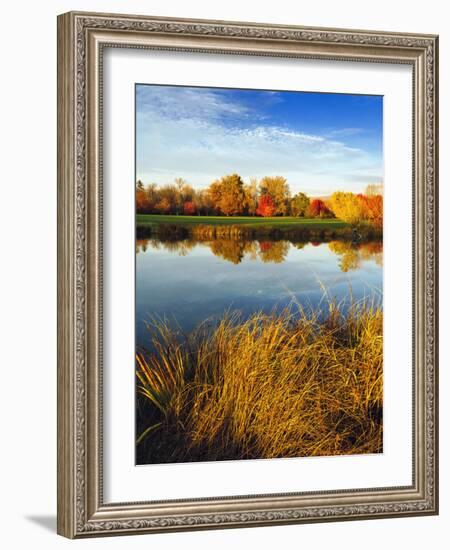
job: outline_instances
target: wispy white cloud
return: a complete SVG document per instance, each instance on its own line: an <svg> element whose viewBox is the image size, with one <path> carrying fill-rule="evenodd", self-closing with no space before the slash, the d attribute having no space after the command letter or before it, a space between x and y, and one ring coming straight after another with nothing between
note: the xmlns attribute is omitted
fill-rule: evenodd
<svg viewBox="0 0 450 550"><path fill-rule="evenodd" d="M277 174L287 177L293 191L303 190L314 195L326 194L339 187L360 192L367 183L382 181L382 171L380 160L370 153L356 147L349 147L339 140L338 134L316 135L269 123L250 105L234 100L232 95L208 89L178 88L164 87L164 93L157 87L148 86L138 88L137 135L137 177L146 182L166 183L181 175L196 187L205 187L221 175L237 172L245 178Z"/></svg>
<svg viewBox="0 0 450 550"><path fill-rule="evenodd" d="M230 118L247 117L251 112L249 108L241 103L228 98L223 92L210 89L179 87L140 86L137 90L137 110L140 117L147 118L157 115L162 118L166 118L170 120L192 119L213 120L218 120L226 117Z"/></svg>
<svg viewBox="0 0 450 550"><path fill-rule="evenodd" d="M350 127L348 128L344 128L334 129L327 131L325 135L328 137L334 137L334 138L338 137L342 138L345 137L354 136L360 134L361 134L365 131L361 128L354 127Z"/></svg>

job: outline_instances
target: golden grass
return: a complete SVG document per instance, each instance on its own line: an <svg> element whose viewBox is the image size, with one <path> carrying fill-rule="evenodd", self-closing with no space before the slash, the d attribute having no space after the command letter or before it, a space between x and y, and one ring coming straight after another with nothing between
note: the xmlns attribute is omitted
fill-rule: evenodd
<svg viewBox="0 0 450 550"><path fill-rule="evenodd" d="M286 310L279 314L256 314L243 321L238 314L228 314L214 326L204 324L191 334L184 337L165 322L154 322L149 328L155 353L137 354L138 391L146 398L152 420L138 436L138 462L144 463L234 459L336 455L382 452L382 331L383 317L381 308L360 303L352 305L344 315L336 304L330 304L327 316L312 312Z"/></svg>

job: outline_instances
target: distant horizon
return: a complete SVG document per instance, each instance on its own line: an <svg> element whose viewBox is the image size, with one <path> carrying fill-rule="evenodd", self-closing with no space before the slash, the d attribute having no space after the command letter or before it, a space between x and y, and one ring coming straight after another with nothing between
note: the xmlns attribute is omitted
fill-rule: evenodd
<svg viewBox="0 0 450 550"><path fill-rule="evenodd" d="M214 181L227 174L238 173L247 184L251 178L277 175L285 177L293 195L301 191L312 197L327 197L337 189L362 194L369 183L383 186L383 140L382 136L383 98L379 96L309 92L253 90L136 84L136 181L141 180L145 184L168 185L179 177L198 190L206 188Z"/></svg>

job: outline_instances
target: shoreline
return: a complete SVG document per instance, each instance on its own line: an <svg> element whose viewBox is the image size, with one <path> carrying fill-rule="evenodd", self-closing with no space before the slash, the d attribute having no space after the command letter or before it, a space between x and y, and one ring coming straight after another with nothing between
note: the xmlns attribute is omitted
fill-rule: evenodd
<svg viewBox="0 0 450 550"><path fill-rule="evenodd" d="M150 215L137 214L136 219L136 238L148 238L155 237L168 240L181 240L189 238L200 239L214 239L218 238L241 239L263 239L300 241L306 242L311 240L325 242L338 239L357 243L383 239L382 229L369 224L361 224L356 227L336 219L320 219L281 217L274 218L202 216Z"/></svg>
<svg viewBox="0 0 450 550"><path fill-rule="evenodd" d="M228 225L222 225L194 224L186 225L182 223L164 223L160 224L136 224L136 235L137 239L148 238L158 238L162 240L183 240L191 238L196 240L219 239L244 240L288 240L292 242L306 242L310 241L327 242L334 240L342 240L357 243L382 240L382 232L372 227L364 227L356 229L349 227L320 227L304 224L299 224L293 227L285 226L257 226L236 224Z"/></svg>

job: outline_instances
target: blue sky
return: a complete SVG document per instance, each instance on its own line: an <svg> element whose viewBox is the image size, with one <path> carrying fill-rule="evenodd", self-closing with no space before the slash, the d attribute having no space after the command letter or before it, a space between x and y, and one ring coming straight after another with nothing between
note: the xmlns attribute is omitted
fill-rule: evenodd
<svg viewBox="0 0 450 550"><path fill-rule="evenodd" d="M153 182L160 184L170 183L177 177L182 177L196 188L203 188L222 175L238 172L246 182L251 177L261 178L266 175L281 175L286 177L293 192L303 191L313 196L327 195L337 189L360 192L370 183L383 183L382 126L382 97L361 95L164 86L138 84L136 88L136 177L146 184Z"/></svg>

